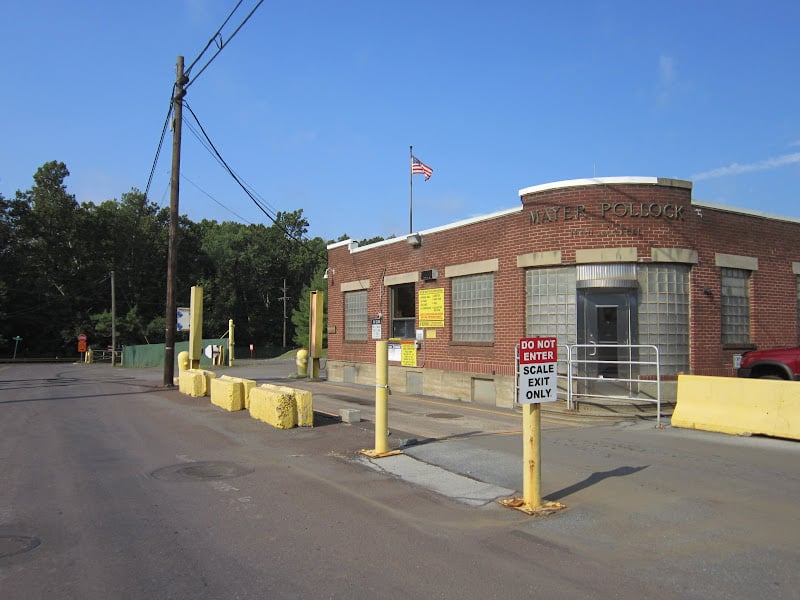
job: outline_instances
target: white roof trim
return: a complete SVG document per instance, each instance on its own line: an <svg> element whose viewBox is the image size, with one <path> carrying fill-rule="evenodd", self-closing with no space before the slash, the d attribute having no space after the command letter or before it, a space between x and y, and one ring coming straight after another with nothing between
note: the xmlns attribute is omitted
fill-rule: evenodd
<svg viewBox="0 0 800 600"><path fill-rule="evenodd" d="M719 203L696 200L692 199L692 206L696 208L707 208L711 209L757 217L794 223L800 223L800 218L791 217L774 214L756 210L741 208Z"/></svg>
<svg viewBox="0 0 800 600"><path fill-rule="evenodd" d="M422 236L423 240L421 244L425 244L424 238L426 234L431 234L458 228L468 225L497 218L511 214L522 212L523 206L498 211L484 215L480 215L445 225L432 228L420 231L414 232ZM354 253L384 245L400 242L405 242L407 234L400 237L387 239L364 246L359 247L351 251Z"/></svg>
<svg viewBox="0 0 800 600"><path fill-rule="evenodd" d="M348 238L348 239L335 242L331 243L327 245L327 250L331 250L339 247L347 245L353 241L352 239Z"/></svg>
<svg viewBox="0 0 800 600"><path fill-rule="evenodd" d="M519 190L519 196L521 197L528 194L555 189L594 185L611 185L634 184L644 184L655 185L659 183L659 178L653 177L621 176L623 177L602 177L581 179L567 180L542 184L526 188Z"/></svg>

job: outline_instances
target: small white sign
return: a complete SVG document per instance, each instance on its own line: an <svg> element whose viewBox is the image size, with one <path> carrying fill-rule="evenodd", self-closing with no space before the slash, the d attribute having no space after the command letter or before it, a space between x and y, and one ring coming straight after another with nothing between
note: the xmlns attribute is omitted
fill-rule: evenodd
<svg viewBox="0 0 800 600"><path fill-rule="evenodd" d="M531 404L555 401L557 396L557 364L558 360L557 351L557 337L544 337L542 338L524 338L520 340L519 353L519 404Z"/></svg>
<svg viewBox="0 0 800 600"><path fill-rule="evenodd" d="M371 319L371 334L373 340L378 340L382 339L382 318Z"/></svg>
<svg viewBox="0 0 800 600"><path fill-rule="evenodd" d="M177 318L176 329L179 331L190 331L191 315L191 309L187 307L178 307L177 310Z"/></svg>

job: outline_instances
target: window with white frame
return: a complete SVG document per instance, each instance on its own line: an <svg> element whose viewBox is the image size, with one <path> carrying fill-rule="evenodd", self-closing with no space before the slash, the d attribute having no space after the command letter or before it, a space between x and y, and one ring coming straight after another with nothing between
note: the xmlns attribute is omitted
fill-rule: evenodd
<svg viewBox="0 0 800 600"><path fill-rule="evenodd" d="M452 279L452 340L459 342L494 342L494 273L484 273L479 274L456 277Z"/></svg>
<svg viewBox="0 0 800 600"><path fill-rule="evenodd" d="M359 290L345 293L344 299L345 311L345 340L352 341L363 341L367 340L368 323L367 302L367 290Z"/></svg>
<svg viewBox="0 0 800 600"><path fill-rule="evenodd" d="M750 343L750 298L749 287L750 270L722 267L721 272L721 307L722 329L722 343L730 345L744 345Z"/></svg>

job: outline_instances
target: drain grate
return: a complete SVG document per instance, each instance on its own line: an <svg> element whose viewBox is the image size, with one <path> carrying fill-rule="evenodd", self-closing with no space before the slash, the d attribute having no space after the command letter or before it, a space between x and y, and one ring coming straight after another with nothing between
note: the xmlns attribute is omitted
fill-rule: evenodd
<svg viewBox="0 0 800 600"><path fill-rule="evenodd" d="M34 549L41 544L39 539L34 537L20 536L0 536L0 558L4 558L24 553Z"/></svg>
<svg viewBox="0 0 800 600"><path fill-rule="evenodd" d="M152 472L151 476L156 479L168 481L182 481L215 480L239 477L254 472L253 468L226 461L205 461L201 462L182 463L161 468Z"/></svg>

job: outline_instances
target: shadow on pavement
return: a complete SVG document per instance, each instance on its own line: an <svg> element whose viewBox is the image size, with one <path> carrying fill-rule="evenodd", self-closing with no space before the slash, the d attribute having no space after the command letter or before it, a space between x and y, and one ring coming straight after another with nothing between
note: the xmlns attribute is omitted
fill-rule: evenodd
<svg viewBox="0 0 800 600"><path fill-rule="evenodd" d="M582 481L547 495L545 499L552 501L558 501L575 493L611 477L618 477L627 476L636 473L649 467L649 465L637 467L624 466L609 471L592 473L589 477Z"/></svg>

